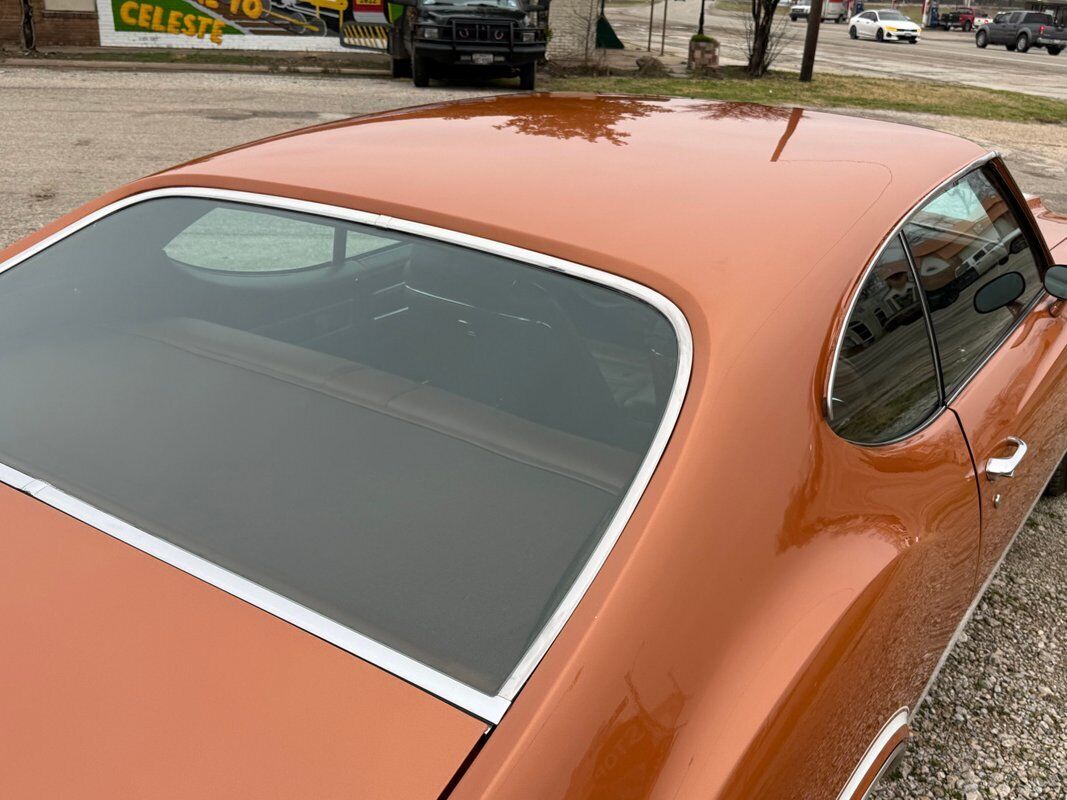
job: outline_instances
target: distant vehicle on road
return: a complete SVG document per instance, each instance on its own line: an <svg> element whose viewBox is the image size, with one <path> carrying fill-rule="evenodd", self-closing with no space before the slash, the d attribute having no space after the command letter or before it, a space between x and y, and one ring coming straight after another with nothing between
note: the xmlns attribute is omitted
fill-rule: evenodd
<svg viewBox="0 0 1067 800"><path fill-rule="evenodd" d="M959 28L966 32L971 31L976 25L976 18L983 18L988 19L984 12L971 7L961 7L942 13L939 17L938 26L947 31L955 28Z"/></svg>
<svg viewBox="0 0 1067 800"><path fill-rule="evenodd" d="M849 34L852 39L867 38L879 41L906 41L911 44L917 43L920 39L922 28L898 11L892 10L879 10L877 11L866 11L855 16L849 21Z"/></svg>
<svg viewBox="0 0 1067 800"><path fill-rule="evenodd" d="M847 17L846 3L842 0L828 0L823 3L822 14L822 20L832 20L836 23L843 23ZM790 6L789 13L791 21L795 22L802 18L807 19L811 12L811 0L799 0Z"/></svg>
<svg viewBox="0 0 1067 800"><path fill-rule="evenodd" d="M977 48L984 48L991 44L1005 46L1008 51L1026 52L1032 48L1044 48L1051 55L1059 55L1067 45L1067 14L1054 16L1048 13L1036 11L1014 11L997 14L993 21L979 29L974 37Z"/></svg>

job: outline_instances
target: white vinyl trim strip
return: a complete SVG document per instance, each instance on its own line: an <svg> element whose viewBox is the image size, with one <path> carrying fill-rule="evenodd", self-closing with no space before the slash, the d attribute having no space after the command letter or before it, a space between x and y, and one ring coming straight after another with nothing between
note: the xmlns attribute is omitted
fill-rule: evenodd
<svg viewBox="0 0 1067 800"><path fill-rule="evenodd" d="M900 708L885 724L866 752L863 758L838 796L838 800L855 800L856 794L864 779L868 775L887 746L903 727L908 724L908 708Z"/></svg>
<svg viewBox="0 0 1067 800"><path fill-rule="evenodd" d="M0 480L83 522L345 650L492 724L498 723L578 605L613 548L647 486L674 429L690 379L693 355L692 335L687 320L674 303L652 289L613 274L507 244L425 224L350 209L277 196L195 187L153 190L126 197L89 214L0 264L0 274L66 237L125 207L155 199L170 197L202 198L264 206L363 224L451 243L580 278L634 296L660 311L671 323L678 342L678 369L661 423L637 472L609 525L562 601L495 696L477 690L286 597L106 513L42 481L0 464Z"/></svg>

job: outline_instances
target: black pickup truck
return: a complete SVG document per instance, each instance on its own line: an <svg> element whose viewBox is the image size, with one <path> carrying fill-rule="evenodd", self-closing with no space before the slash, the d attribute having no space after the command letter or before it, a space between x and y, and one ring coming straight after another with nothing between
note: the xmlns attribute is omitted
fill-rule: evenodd
<svg viewBox="0 0 1067 800"><path fill-rule="evenodd" d="M407 8L393 23L389 38L389 51L393 60L393 75L411 75L416 86L427 86L434 70L445 67L474 68L485 76L518 76L520 87L528 91L535 88L537 62L544 60L546 49L548 0L389 0L393 4Z"/></svg>
<svg viewBox="0 0 1067 800"><path fill-rule="evenodd" d="M1055 9L1054 14L1041 11L1015 11L998 13L990 23L979 28L975 35L976 46L981 49L991 45L1003 45L1010 51L1026 52L1032 48L1044 48L1050 55L1059 55L1067 46L1067 5Z"/></svg>

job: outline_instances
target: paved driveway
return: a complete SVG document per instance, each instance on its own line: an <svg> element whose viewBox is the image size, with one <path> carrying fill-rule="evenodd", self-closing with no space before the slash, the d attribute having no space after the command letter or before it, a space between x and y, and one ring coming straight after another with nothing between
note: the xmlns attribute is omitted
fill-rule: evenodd
<svg viewBox="0 0 1067 800"><path fill-rule="evenodd" d="M956 31L926 30L919 45L849 39L847 24L824 23L821 27L815 69L846 74L938 80L1030 93L1067 101L1067 52L1055 58L1042 50L1032 50L1026 54L1008 52L1002 47L976 48L973 34ZM723 63L744 63L743 13L735 11L718 10L708 2L706 32L721 41ZM668 0L667 52L685 55L689 39L696 30L700 0ZM649 11L648 4L616 6L608 4L608 18L627 47L642 49L647 46ZM792 23L780 13L788 40L776 67L798 71L807 22ZM658 55L660 45L663 3L657 2L652 50Z"/></svg>

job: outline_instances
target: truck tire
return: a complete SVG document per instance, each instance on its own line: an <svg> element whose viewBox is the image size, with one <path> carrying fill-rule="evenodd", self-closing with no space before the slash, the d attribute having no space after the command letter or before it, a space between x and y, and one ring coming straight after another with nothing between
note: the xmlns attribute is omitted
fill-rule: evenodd
<svg viewBox="0 0 1067 800"><path fill-rule="evenodd" d="M411 77L412 73L411 61L407 58L391 58L391 76L395 78L402 78Z"/></svg>
<svg viewBox="0 0 1067 800"><path fill-rule="evenodd" d="M790 20L795 23L797 21L798 17L794 15L790 15Z"/></svg>
<svg viewBox="0 0 1067 800"><path fill-rule="evenodd" d="M1016 51L1023 53L1027 52L1030 48L1030 43L1029 34L1025 32L1020 33L1016 41L1015 47Z"/></svg>
<svg viewBox="0 0 1067 800"><path fill-rule="evenodd" d="M411 75L414 86L422 88L429 86L430 80L429 64L426 58L417 55L413 53L411 59Z"/></svg>
<svg viewBox="0 0 1067 800"><path fill-rule="evenodd" d="M1059 55L1063 51L1063 46L1048 46L1046 49L1049 54L1055 56Z"/></svg>
<svg viewBox="0 0 1067 800"><path fill-rule="evenodd" d="M970 21L965 21L962 26L964 32L970 32L973 27L973 23Z"/></svg>
<svg viewBox="0 0 1067 800"><path fill-rule="evenodd" d="M519 65L519 89L526 91L533 91L536 87L536 62L529 62L531 63Z"/></svg>
<svg viewBox="0 0 1067 800"><path fill-rule="evenodd" d="M979 30L976 35L975 39L976 47L983 49L988 46L988 35L987 31L983 30Z"/></svg>

